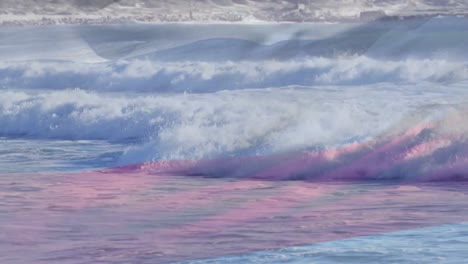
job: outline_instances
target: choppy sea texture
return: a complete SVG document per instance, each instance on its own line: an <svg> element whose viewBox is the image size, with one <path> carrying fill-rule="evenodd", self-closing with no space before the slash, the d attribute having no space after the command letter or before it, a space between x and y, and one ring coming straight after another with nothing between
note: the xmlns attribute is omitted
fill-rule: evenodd
<svg viewBox="0 0 468 264"><path fill-rule="evenodd" d="M466 256L460 246L464 241L466 215L466 185L468 166L466 107L468 82L467 46L468 24L466 18L442 17L356 24L167 25L112 25L90 26L0 27L0 263L160 263L197 260L209 262L264 261L271 257L275 262L308 260L329 263L349 261L400 262L434 261L455 263ZM391 241L413 241L415 235L421 240L405 253ZM361 246L369 240L383 243L370 249ZM452 233L433 233L437 230L455 229ZM445 244L427 249L435 240ZM294 256L294 249L307 255Z"/></svg>

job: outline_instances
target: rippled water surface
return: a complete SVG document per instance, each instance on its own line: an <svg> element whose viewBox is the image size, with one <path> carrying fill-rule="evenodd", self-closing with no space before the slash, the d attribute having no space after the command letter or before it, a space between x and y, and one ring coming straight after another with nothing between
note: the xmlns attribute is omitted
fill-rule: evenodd
<svg viewBox="0 0 468 264"><path fill-rule="evenodd" d="M271 258L280 261L307 262L306 260L330 263L345 261L378 261L383 259L414 262L422 257L427 260L435 260L439 257L457 260L466 257L464 247L467 229L464 225L447 226L438 231L430 228L387 235L383 233L466 221L468 188L465 184L344 183L272 182L268 181L213 179L185 177L165 177L140 173L101 173L91 173L30 175L16 174L3 174L0 181L1 220L0 249L2 263L160 263L246 253L268 249L276 249L327 242L316 246L229 257L208 262L223 262L254 261L267 262ZM338 241L343 239L376 234L383 234L373 237ZM452 254L446 253L447 246ZM430 243L439 243L436 247Z"/></svg>

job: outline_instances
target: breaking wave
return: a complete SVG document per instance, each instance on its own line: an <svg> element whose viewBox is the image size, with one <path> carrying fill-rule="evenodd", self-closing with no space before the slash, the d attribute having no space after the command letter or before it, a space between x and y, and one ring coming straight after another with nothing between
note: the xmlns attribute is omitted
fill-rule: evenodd
<svg viewBox="0 0 468 264"><path fill-rule="evenodd" d="M104 172L141 172L162 175L213 177L227 177L269 180L352 181L367 181L380 180L414 182L449 181L468 181L468 143L466 139L466 132L462 135L442 134L436 129L430 127L434 124L425 123L417 126L404 133L382 138L350 144L342 147L265 156L235 157L231 158L204 160L179 160L146 162L103 171Z"/></svg>
<svg viewBox="0 0 468 264"><path fill-rule="evenodd" d="M320 26L291 26L285 36L273 37L275 30L284 26L267 26L271 40L251 40L260 28L229 28L240 39L217 38L210 36L200 40L193 34L187 39L180 37L191 28L174 27L175 47L167 48L172 39L160 44L160 49L155 51L153 46L171 25L140 30L160 34L151 39L150 34L141 34L146 39L130 41L115 28L110 39L100 36L106 29L86 28L76 34L64 28L72 43L80 36L80 46L74 47L90 58L102 58L96 63L86 63L79 59L72 61L44 60L23 61L3 60L0 64L0 137L17 137L34 139L97 140L132 144L119 158L120 170L143 170L153 173L218 177L249 177L267 179L418 179L428 180L467 179L468 163L466 113L468 70L464 48L466 20L431 19L357 26L334 35L313 40L309 39ZM209 35L211 25L194 29ZM286 41L299 28L298 36ZM136 28L123 28L130 34ZM74 57L66 55L55 59Z"/></svg>
<svg viewBox="0 0 468 264"><path fill-rule="evenodd" d="M423 82L450 83L468 80L468 64L464 62L428 59L424 60L411 59L399 61L382 61L363 56L344 56L336 58L329 58L317 57L286 61L203 62L198 61L186 62L164 62L144 60L134 60L91 64L71 62L48 62L44 61L26 62L0 62L0 87L7 88L36 89L52 89L77 88L85 90L102 91L162 92L189 92L200 93L227 90L258 88L272 88L293 85L337 85L341 86L371 84L387 82L398 83L416 83Z"/></svg>
<svg viewBox="0 0 468 264"><path fill-rule="evenodd" d="M267 89L256 89L218 92L201 94L132 94L110 93L104 94L76 89L57 91L6 91L0 94L0 136L24 136L33 138L78 139L96 139L116 141L135 140L148 143L136 150L129 151L123 159L129 162L164 159L200 159L226 156L259 155L309 149L317 149L335 147L374 138L393 129L403 130L416 122L443 119L449 111L454 111L463 105L465 94L464 83L445 86L431 84L409 85L381 84L364 86L351 86L341 90L331 86L286 87L273 90ZM447 129L457 129L459 125Z"/></svg>

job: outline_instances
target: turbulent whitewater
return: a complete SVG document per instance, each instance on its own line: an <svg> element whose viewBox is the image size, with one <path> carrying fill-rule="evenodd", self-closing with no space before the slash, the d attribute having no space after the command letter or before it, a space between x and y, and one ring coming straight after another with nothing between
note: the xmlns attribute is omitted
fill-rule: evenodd
<svg viewBox="0 0 468 264"><path fill-rule="evenodd" d="M367 24L273 24L251 25L154 25L84 26L1 28L0 53L0 136L6 147L19 139L32 142L43 140L52 146L59 141L80 141L97 142L98 148L81 148L80 153L88 151L86 162L64 165L59 154L48 156L50 164L61 164L70 170L112 167L140 164L131 169L145 169L162 174L200 175L214 177L245 177L275 179L407 179L440 180L466 179L467 151L466 100L468 81L468 68L466 48L468 41L468 20L460 17L375 22ZM5 162L28 160L28 153L12 155L5 151Z"/></svg>

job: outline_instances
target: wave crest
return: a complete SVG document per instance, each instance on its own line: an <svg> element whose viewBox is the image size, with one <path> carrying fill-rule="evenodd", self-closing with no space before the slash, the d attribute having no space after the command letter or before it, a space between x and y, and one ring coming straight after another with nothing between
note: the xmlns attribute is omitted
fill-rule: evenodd
<svg viewBox="0 0 468 264"><path fill-rule="evenodd" d="M203 62L161 62L142 60L121 61L114 63L104 63L92 64L60 62L6 62L0 63L0 87L6 88L10 87L28 89L61 89L65 87L99 91L167 92L211 92L216 91L255 88L270 88L294 85L338 85L342 86L372 84L387 82L398 83L417 83L421 82L450 83L468 80L468 65L464 62L456 62L444 60L424 60L382 61L362 56L331 59L316 57L312 58L288 61Z"/></svg>

